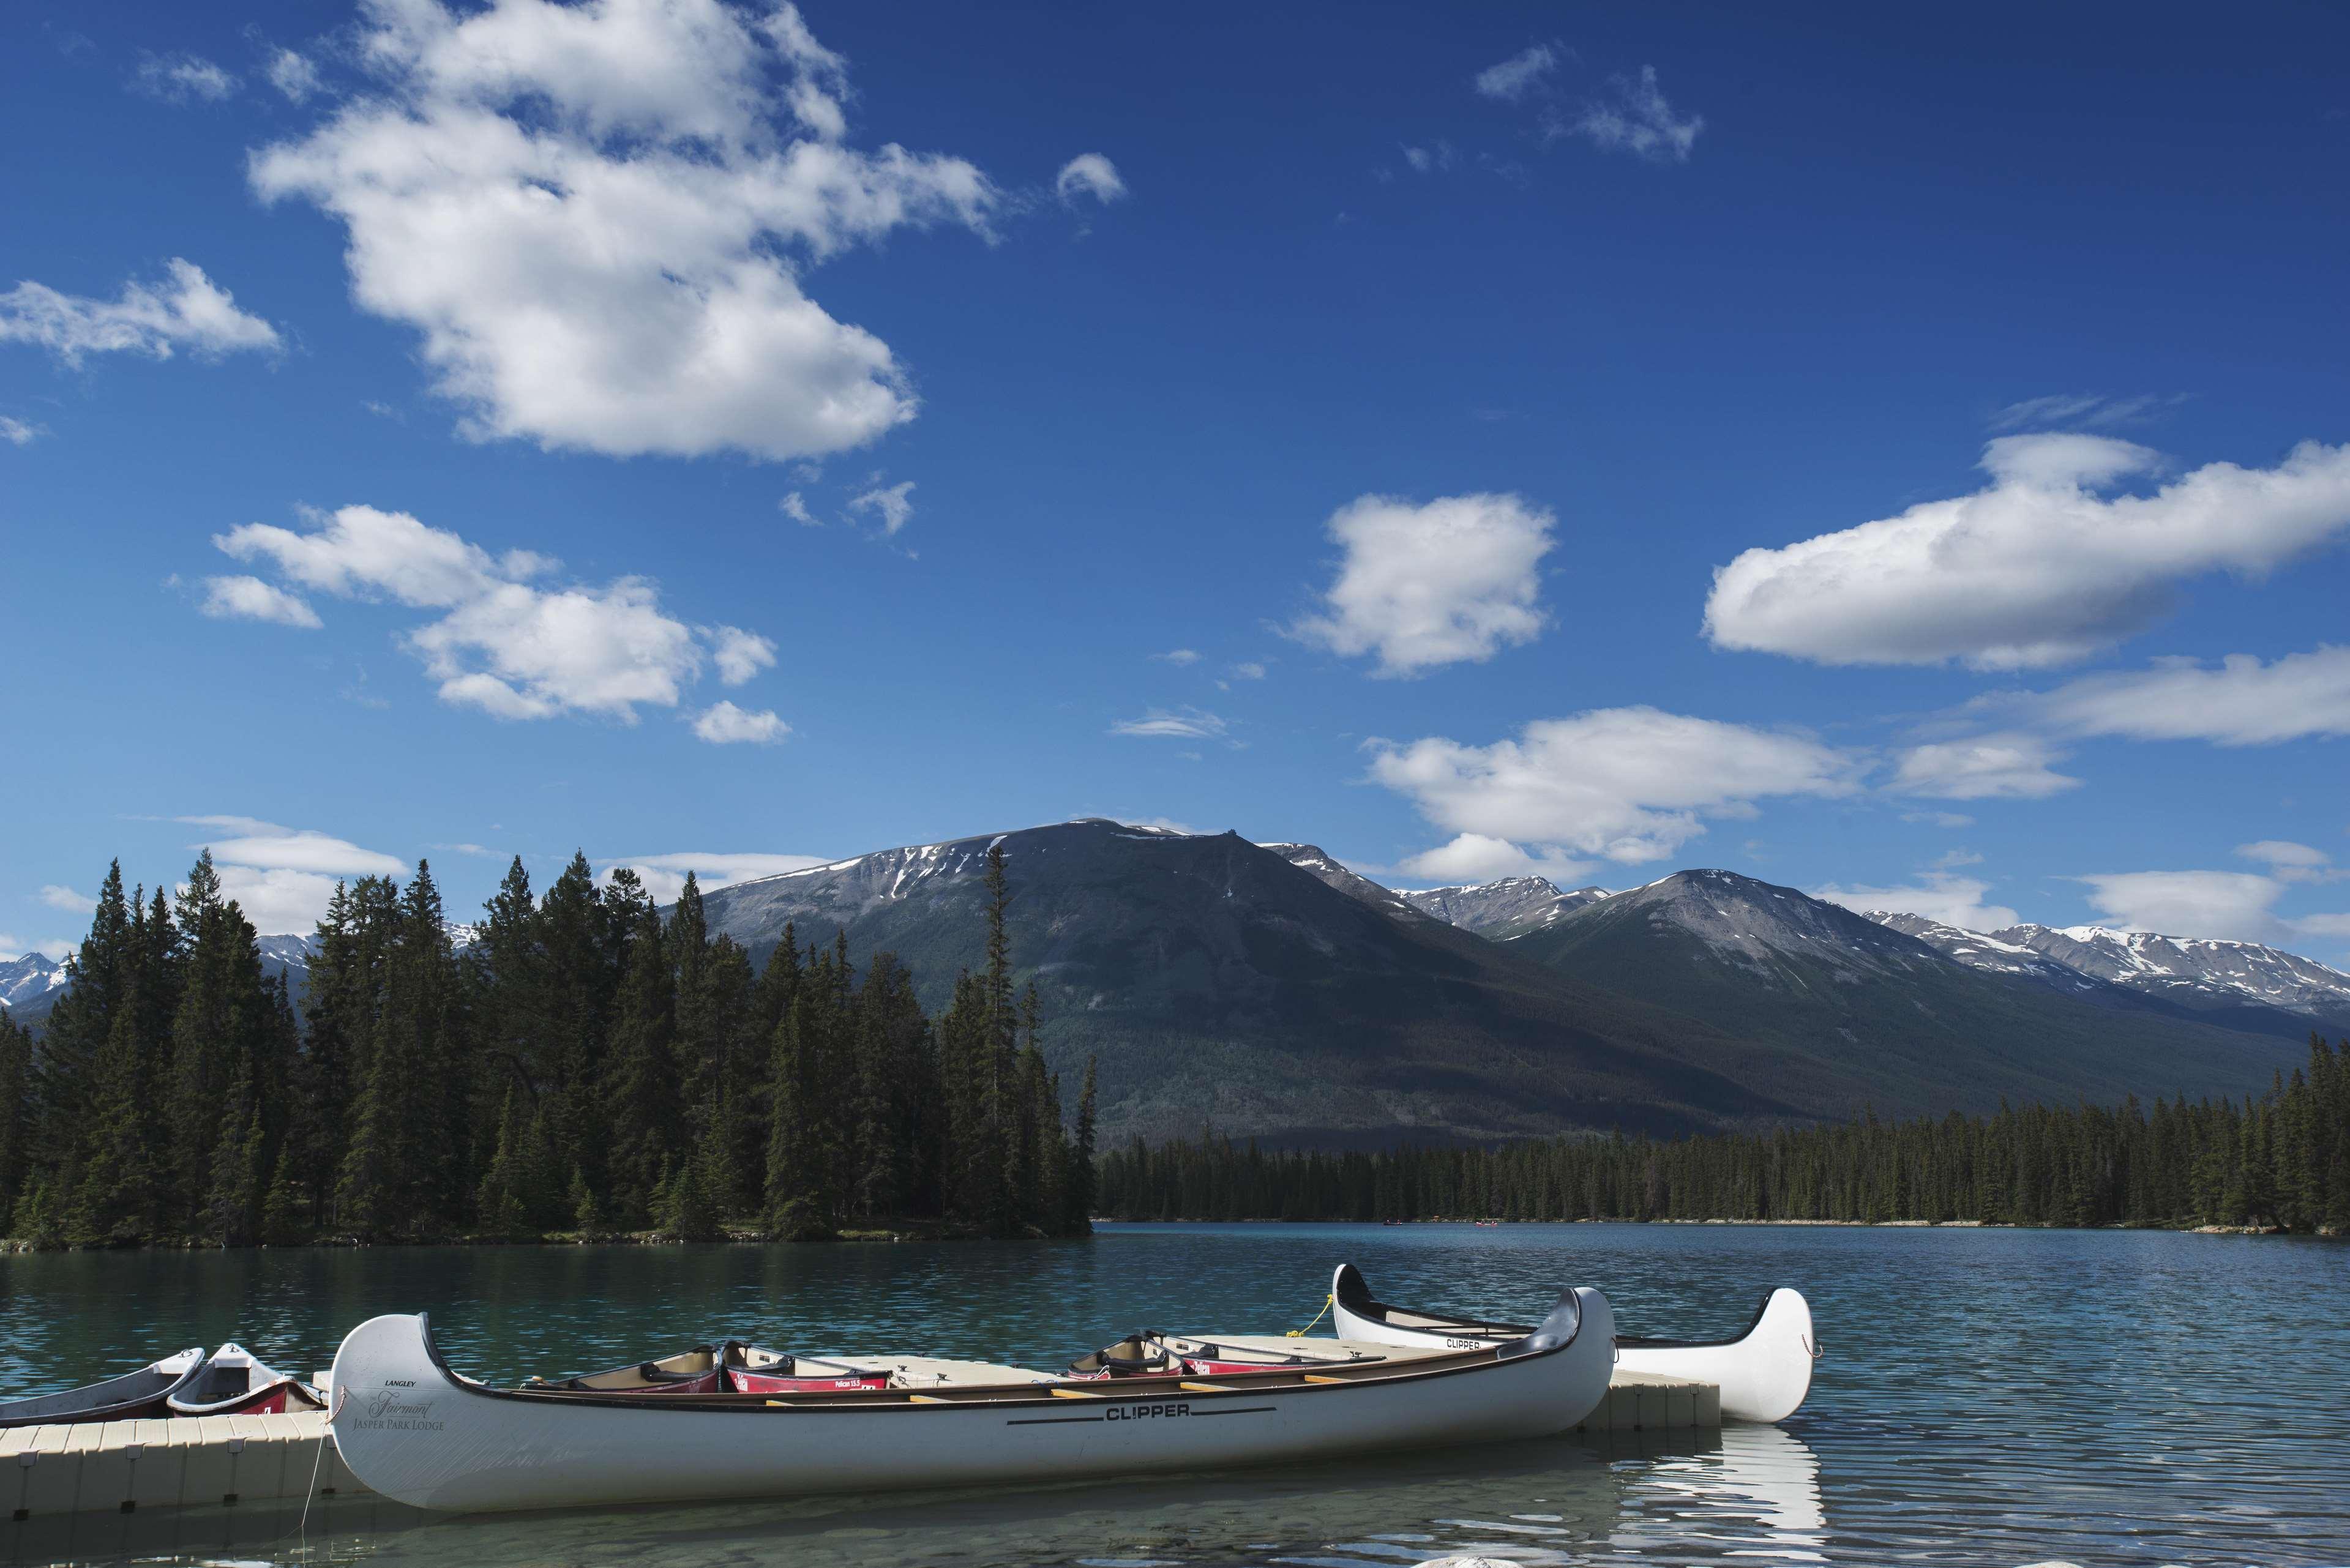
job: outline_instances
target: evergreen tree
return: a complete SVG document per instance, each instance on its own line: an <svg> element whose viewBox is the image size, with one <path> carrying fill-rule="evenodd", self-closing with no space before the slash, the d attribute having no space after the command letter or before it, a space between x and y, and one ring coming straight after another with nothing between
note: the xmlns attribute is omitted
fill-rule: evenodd
<svg viewBox="0 0 2350 1568"><path fill-rule="evenodd" d="M611 1135L608 1192L610 1213L623 1225L645 1224L653 1219L654 1189L675 1158L680 1141L678 1071L674 1051L675 985L660 922L650 903L629 898L623 889L624 906L635 924L625 954L625 972L609 1044L607 1100Z"/></svg>

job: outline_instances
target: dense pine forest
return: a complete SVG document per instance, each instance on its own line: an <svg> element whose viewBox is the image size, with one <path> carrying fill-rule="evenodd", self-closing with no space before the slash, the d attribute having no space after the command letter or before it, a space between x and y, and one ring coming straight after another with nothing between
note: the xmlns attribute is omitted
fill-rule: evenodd
<svg viewBox="0 0 2350 1568"><path fill-rule="evenodd" d="M2004 1109L1995 1116L1882 1123L1869 1116L1841 1127L1675 1140L1565 1138L1484 1148L1405 1149L1385 1154L1269 1153L1214 1138L1110 1151L1100 1168L1100 1212L1122 1220L1697 1220L1983 1222L2065 1226L2245 1226L2350 1233L2350 1052L2313 1037L2308 1066L2257 1101L2096 1107Z"/></svg>
<svg viewBox="0 0 2350 1568"><path fill-rule="evenodd" d="M0 1016L0 1217L7 1234L36 1245L247 1244L650 1231L691 1240L748 1230L791 1241L921 1220L950 1234L1081 1235L1095 1200L1092 1072L1066 1128L1062 1093L1035 1044L1035 997L1015 995L1003 917L1009 898L1000 851L990 857L987 964L961 977L942 1015L926 1017L904 968L879 953L858 969L844 944L803 950L790 932L761 969L725 935L711 939L692 877L665 923L639 879L623 869L600 887L580 856L538 897L518 858L463 950L454 945L427 864L407 884L365 877L337 890L301 996L265 976L255 931L203 857L176 892L125 890L119 866L109 870L63 998L39 1034Z"/></svg>

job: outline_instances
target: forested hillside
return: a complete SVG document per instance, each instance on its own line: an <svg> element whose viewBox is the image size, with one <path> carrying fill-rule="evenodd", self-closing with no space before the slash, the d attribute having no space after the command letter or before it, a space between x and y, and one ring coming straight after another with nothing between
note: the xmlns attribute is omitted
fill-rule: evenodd
<svg viewBox="0 0 2350 1568"><path fill-rule="evenodd" d="M175 896L126 889L110 868L65 994L40 1037L0 1018L0 1214L13 1235L47 1244L105 1245L181 1239L219 1244L645 1230L708 1236L726 1220L792 1240L825 1236L846 1224L920 1218L984 1234L1071 1233L1086 1230L1093 1168L1091 1073L1065 1129L1062 1091L1035 1046L1035 1004L1015 994L1003 913L1008 896L1000 854L986 867L983 965L956 978L941 1015L927 1017L905 970L885 952L857 964L845 940L804 948L787 932L758 970L731 939L710 936L693 880L665 921L629 872L601 888L579 857L539 897L517 859L463 952L455 951L428 865L404 886L369 876L340 888L321 927L304 996L264 975L255 931L203 857Z"/></svg>
<svg viewBox="0 0 2350 1568"><path fill-rule="evenodd" d="M1107 1154L1100 1175L1103 1214L1123 1220L1696 1220L1981 1222L2058 1225L2245 1226L2350 1232L2350 1052L2313 1037L2306 1066L2246 1102L2127 1101L2120 1108L2024 1106L1987 1116L1882 1122L1867 1116L1843 1126L1660 1141L1639 1137L1529 1141L1496 1149L1404 1148L1379 1154L1270 1153L1224 1138L1131 1146Z"/></svg>

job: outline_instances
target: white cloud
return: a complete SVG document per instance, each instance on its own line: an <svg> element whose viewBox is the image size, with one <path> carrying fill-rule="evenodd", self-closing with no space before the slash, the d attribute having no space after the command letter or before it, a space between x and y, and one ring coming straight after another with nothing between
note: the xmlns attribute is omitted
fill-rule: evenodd
<svg viewBox="0 0 2350 1568"><path fill-rule="evenodd" d="M309 605L301 597L249 575L206 577L206 596L199 607L202 614L213 618L245 618L305 628L317 628L323 624Z"/></svg>
<svg viewBox="0 0 2350 1568"><path fill-rule="evenodd" d="M1537 43L1515 56L1479 72L1473 79L1474 89L1482 96L1511 103L1520 99L1558 65L1558 53L1550 45Z"/></svg>
<svg viewBox="0 0 2350 1568"><path fill-rule="evenodd" d="M790 732L790 726L772 711L745 711L729 701L721 701L700 714L693 722L693 732L704 742L715 744L745 743L770 744L781 742Z"/></svg>
<svg viewBox="0 0 2350 1568"><path fill-rule="evenodd" d="M323 83L314 63L304 56L291 49L278 47L272 50L265 69L269 83L292 103L300 104L323 90Z"/></svg>
<svg viewBox="0 0 2350 1568"><path fill-rule="evenodd" d="M31 952L39 952L54 960L62 960L76 952L77 944L62 939L52 939L45 940L30 940L0 931L0 961L11 961Z"/></svg>
<svg viewBox="0 0 2350 1568"><path fill-rule="evenodd" d="M1749 549L1717 572L1705 611L1705 631L1719 647L1780 653L1828 664L1930 664L1958 659L1982 669L2040 666L2077 659L2143 628L2163 610L2178 581L2222 569L2255 576L2335 538L2350 526L2350 448L2304 442L2270 470L2211 462L2144 496L2098 494L2118 478L2152 470L2158 454L2111 438L2069 434L2009 436L1989 442L1981 463L1993 482L1978 492L1775 549Z"/></svg>
<svg viewBox="0 0 2350 1568"><path fill-rule="evenodd" d="M2311 881L2330 880L2339 874L2331 871L2331 857L2315 847L2292 841L2264 840L2236 846L2235 855L2269 866L2271 875L2282 881Z"/></svg>
<svg viewBox="0 0 2350 1568"><path fill-rule="evenodd" d="M1686 162L1705 123L1700 115L1678 116L1659 89L1654 66L1644 66L1637 78L1619 76L1611 79L1607 96L1587 104L1575 122L1556 128L1555 134L1579 134L1603 149L1620 150L1656 162Z"/></svg>
<svg viewBox="0 0 2350 1568"><path fill-rule="evenodd" d="M2256 941L2272 941L2285 936L2291 928L2272 911L2284 886L2273 877L2250 873L2205 870L2091 874L2076 878L2089 887L2089 899L2106 920L2126 929L2186 937L2217 937Z"/></svg>
<svg viewBox="0 0 2350 1568"><path fill-rule="evenodd" d="M129 351L167 360L180 348L207 358L242 350L275 350L282 345L278 333L268 322L237 309L231 294L215 286L200 267L179 257L166 263L167 281L156 286L130 281L116 300L67 295L28 279L0 295L0 341L26 342L44 348L68 365L78 365L84 354Z"/></svg>
<svg viewBox="0 0 2350 1568"><path fill-rule="evenodd" d="M2047 743L2031 734L2009 733L1915 745L1901 753L1890 787L1898 793L1946 799L2042 798L2078 786L2080 779L2055 772L2050 764L2059 757Z"/></svg>
<svg viewBox="0 0 2350 1568"><path fill-rule="evenodd" d="M2342 876L2324 851L2293 841L2262 840L2238 846L2235 854L2270 867L2266 873L2197 870L2091 874L2074 878L2089 886L2089 898L2107 920L2128 929L2184 937L2221 937L2272 943L2304 937L2350 936L2350 913L2322 913L2296 916L2279 916L2272 908L2293 885L2337 881Z"/></svg>
<svg viewBox="0 0 2350 1568"><path fill-rule="evenodd" d="M405 877L410 867L406 861L315 830L297 830L240 815L197 815L176 818L182 824L221 829L229 836L211 838L190 848L209 847L220 877L224 897L236 901L260 933L272 934L309 930L324 916L338 881L359 875Z"/></svg>
<svg viewBox="0 0 2350 1568"><path fill-rule="evenodd" d="M2095 394L2055 394L2022 400L1997 410L1987 422L1993 431L2012 431L2033 428L2052 429L2059 426L2107 428L2140 422L2184 401L2183 395L2115 398Z"/></svg>
<svg viewBox="0 0 2350 1568"><path fill-rule="evenodd" d="M2146 670L2085 676L2044 693L1978 703L1980 711L2013 707L2033 722L2061 733L2150 740L2201 740L2230 746L2270 744L2295 739L2350 736L2350 647L2323 646L2310 652L2283 656L2265 664L2253 655L2230 655L2214 668L2191 659L2158 659Z"/></svg>
<svg viewBox="0 0 2350 1568"><path fill-rule="evenodd" d="M1925 872L1916 883L1886 887L1830 885L1811 890L1814 897L1861 912L1882 910L1910 913L1965 929L1980 932L1994 930L2020 923L2021 918L2016 909L1982 901L1991 884L1984 880L1937 870Z"/></svg>
<svg viewBox="0 0 2350 1568"><path fill-rule="evenodd" d="M1201 656L1196 650L1187 648L1178 648L1165 652L1154 653L1149 656L1153 659L1166 662L1180 667L1189 666L1198 662Z"/></svg>
<svg viewBox="0 0 2350 1568"><path fill-rule="evenodd" d="M5 415L0 415L0 440L20 447L26 445L48 432L45 427Z"/></svg>
<svg viewBox="0 0 2350 1568"><path fill-rule="evenodd" d="M1756 800L1784 796L1835 797L1854 794L1861 759L1801 736L1634 707L1529 722L1517 738L1480 747L1436 737L1404 744L1374 742L1371 777L1410 799L1425 819L1451 835L1462 862L1481 854L1498 864L1492 840L1514 846L1539 846L1543 854L1596 856L1627 863L1660 859L1705 831L1705 818L1752 815Z"/></svg>
<svg viewBox="0 0 2350 1568"><path fill-rule="evenodd" d="M211 839L190 848L209 847L216 864L260 869L354 876L362 875L403 876L408 863L398 857L359 846L349 841L308 829L291 829L261 820L234 815L194 815L174 819L187 825L222 829L234 836Z"/></svg>
<svg viewBox="0 0 2350 1568"><path fill-rule="evenodd" d="M1261 680L1266 678L1267 668L1264 663L1258 661L1243 661L1233 664L1228 673L1234 679L1248 680Z"/></svg>
<svg viewBox="0 0 2350 1568"><path fill-rule="evenodd" d="M241 83L237 77L208 59L187 52L163 56L149 53L142 55L132 83L142 94L168 103L184 103L195 100L220 102L234 95Z"/></svg>
<svg viewBox="0 0 2350 1568"><path fill-rule="evenodd" d="M712 635L712 654L722 682L730 686L740 685L754 678L760 670L775 665L778 647L772 639L733 626L720 626Z"/></svg>
<svg viewBox="0 0 2350 1568"><path fill-rule="evenodd" d="M793 492L785 495L778 503L778 509L797 523L805 526L822 526L821 522L810 511L799 492Z"/></svg>
<svg viewBox="0 0 2350 1568"><path fill-rule="evenodd" d="M72 913L86 915L92 913L96 908L96 899L64 885L44 885L39 891L40 901L48 907Z"/></svg>
<svg viewBox="0 0 2350 1568"><path fill-rule="evenodd" d="M657 902L672 903L681 892L685 876L690 870L703 892L733 884L834 863L833 858L802 854L739 853L679 853L624 858L604 865L599 875L608 881L613 871L624 867L635 871Z"/></svg>
<svg viewBox="0 0 2350 1568"><path fill-rule="evenodd" d="M1225 739L1228 729L1227 721L1209 711L1190 706L1178 710L1149 709L1142 719L1117 722L1108 732L1113 734L1148 738Z"/></svg>
<svg viewBox="0 0 2350 1568"><path fill-rule="evenodd" d="M1450 142L1439 140L1431 149L1406 145L1402 150L1406 162L1416 171L1423 174L1434 171L1448 171L1454 166L1458 155Z"/></svg>
<svg viewBox="0 0 2350 1568"><path fill-rule="evenodd" d="M639 703L674 708L711 656L727 684L740 683L774 657L771 642L734 627L702 633L662 612L652 584L627 576L602 586L539 587L531 580L552 571L554 562L525 550L496 556L449 532L429 527L411 515L354 504L313 519L318 526L306 534L267 524L246 524L213 539L218 548L241 560L265 560L298 586L343 597L382 600L443 613L409 630L402 641L438 682L442 700L515 721L587 711L633 723Z"/></svg>
<svg viewBox="0 0 2350 1568"><path fill-rule="evenodd" d="M1473 885L1510 877L1543 876L1555 882L1579 882L1596 868L1594 862L1565 857L1552 852L1534 857L1507 840L1465 832L1446 844L1405 858L1399 868L1438 885Z"/></svg>
<svg viewBox="0 0 2350 1568"><path fill-rule="evenodd" d="M1418 504L1401 498L1367 493L1339 509L1327 522L1327 535L1344 550L1336 579L1323 596L1325 610L1287 628L1287 635L1347 656L1376 653L1379 677L1409 677L1451 662L1489 660L1501 648L1533 641L1547 621L1536 605L1541 559L1553 549L1554 514L1512 493L1472 493Z"/></svg>
<svg viewBox="0 0 2350 1568"><path fill-rule="evenodd" d="M1959 829L1973 826L1976 820L1972 815L1945 811L1919 811L1902 814L1901 820L1906 823L1918 824L1929 824L1947 829Z"/></svg>
<svg viewBox="0 0 2350 1568"><path fill-rule="evenodd" d="M911 517L914 510L910 496L916 482L906 481L891 486L878 486L852 498L847 504L850 510L876 512L881 519L885 534L894 537Z"/></svg>
<svg viewBox="0 0 2350 1568"><path fill-rule="evenodd" d="M345 223L353 294L363 309L417 328L440 392L464 409L463 434L620 455L739 452L775 461L857 448L914 417L918 401L890 348L873 333L834 318L802 289L806 269L842 249L910 225L955 224L988 236L1000 195L970 161L889 145L873 153L846 146L842 59L818 44L789 4L756 19L721 0L511 0L462 14L434 0L373 0L358 47L380 83L302 137L260 151L251 161L252 184L265 200L307 199Z"/></svg>
<svg viewBox="0 0 2350 1568"><path fill-rule="evenodd" d="M1128 188L1110 160L1099 153L1088 152L1071 159L1058 172L1055 184L1056 194L1065 204L1074 204L1079 196L1087 196L1105 204L1125 198Z"/></svg>

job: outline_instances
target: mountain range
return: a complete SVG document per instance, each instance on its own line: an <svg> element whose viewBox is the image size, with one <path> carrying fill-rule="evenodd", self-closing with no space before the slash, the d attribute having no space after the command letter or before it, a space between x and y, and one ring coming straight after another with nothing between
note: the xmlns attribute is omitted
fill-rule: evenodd
<svg viewBox="0 0 2350 1568"><path fill-rule="evenodd" d="M1319 848L1086 820L888 850L707 891L706 919L764 962L788 930L803 945L846 937L858 961L894 951L931 1010L945 1006L958 971L983 961L985 854L999 843L1007 856L1010 944L1021 982L1037 986L1047 1058L1067 1084L1097 1059L1105 1137L1221 1132L1321 1147L1492 1139L1566 1130L1687 1131L1840 1118L1866 1106L1885 1116L1990 1110L2008 1101L2255 1093L2303 1057L2309 1032L2350 1026L2350 975L2260 945L2036 926L1978 934L1896 913L1863 914L1726 870L1685 870L1633 890L1562 889L1536 876L1463 887L1398 891L1352 870ZM60 966L0 966L11 1011L34 1019L55 999ZM301 937L268 937L265 961L300 983L309 948Z"/></svg>

